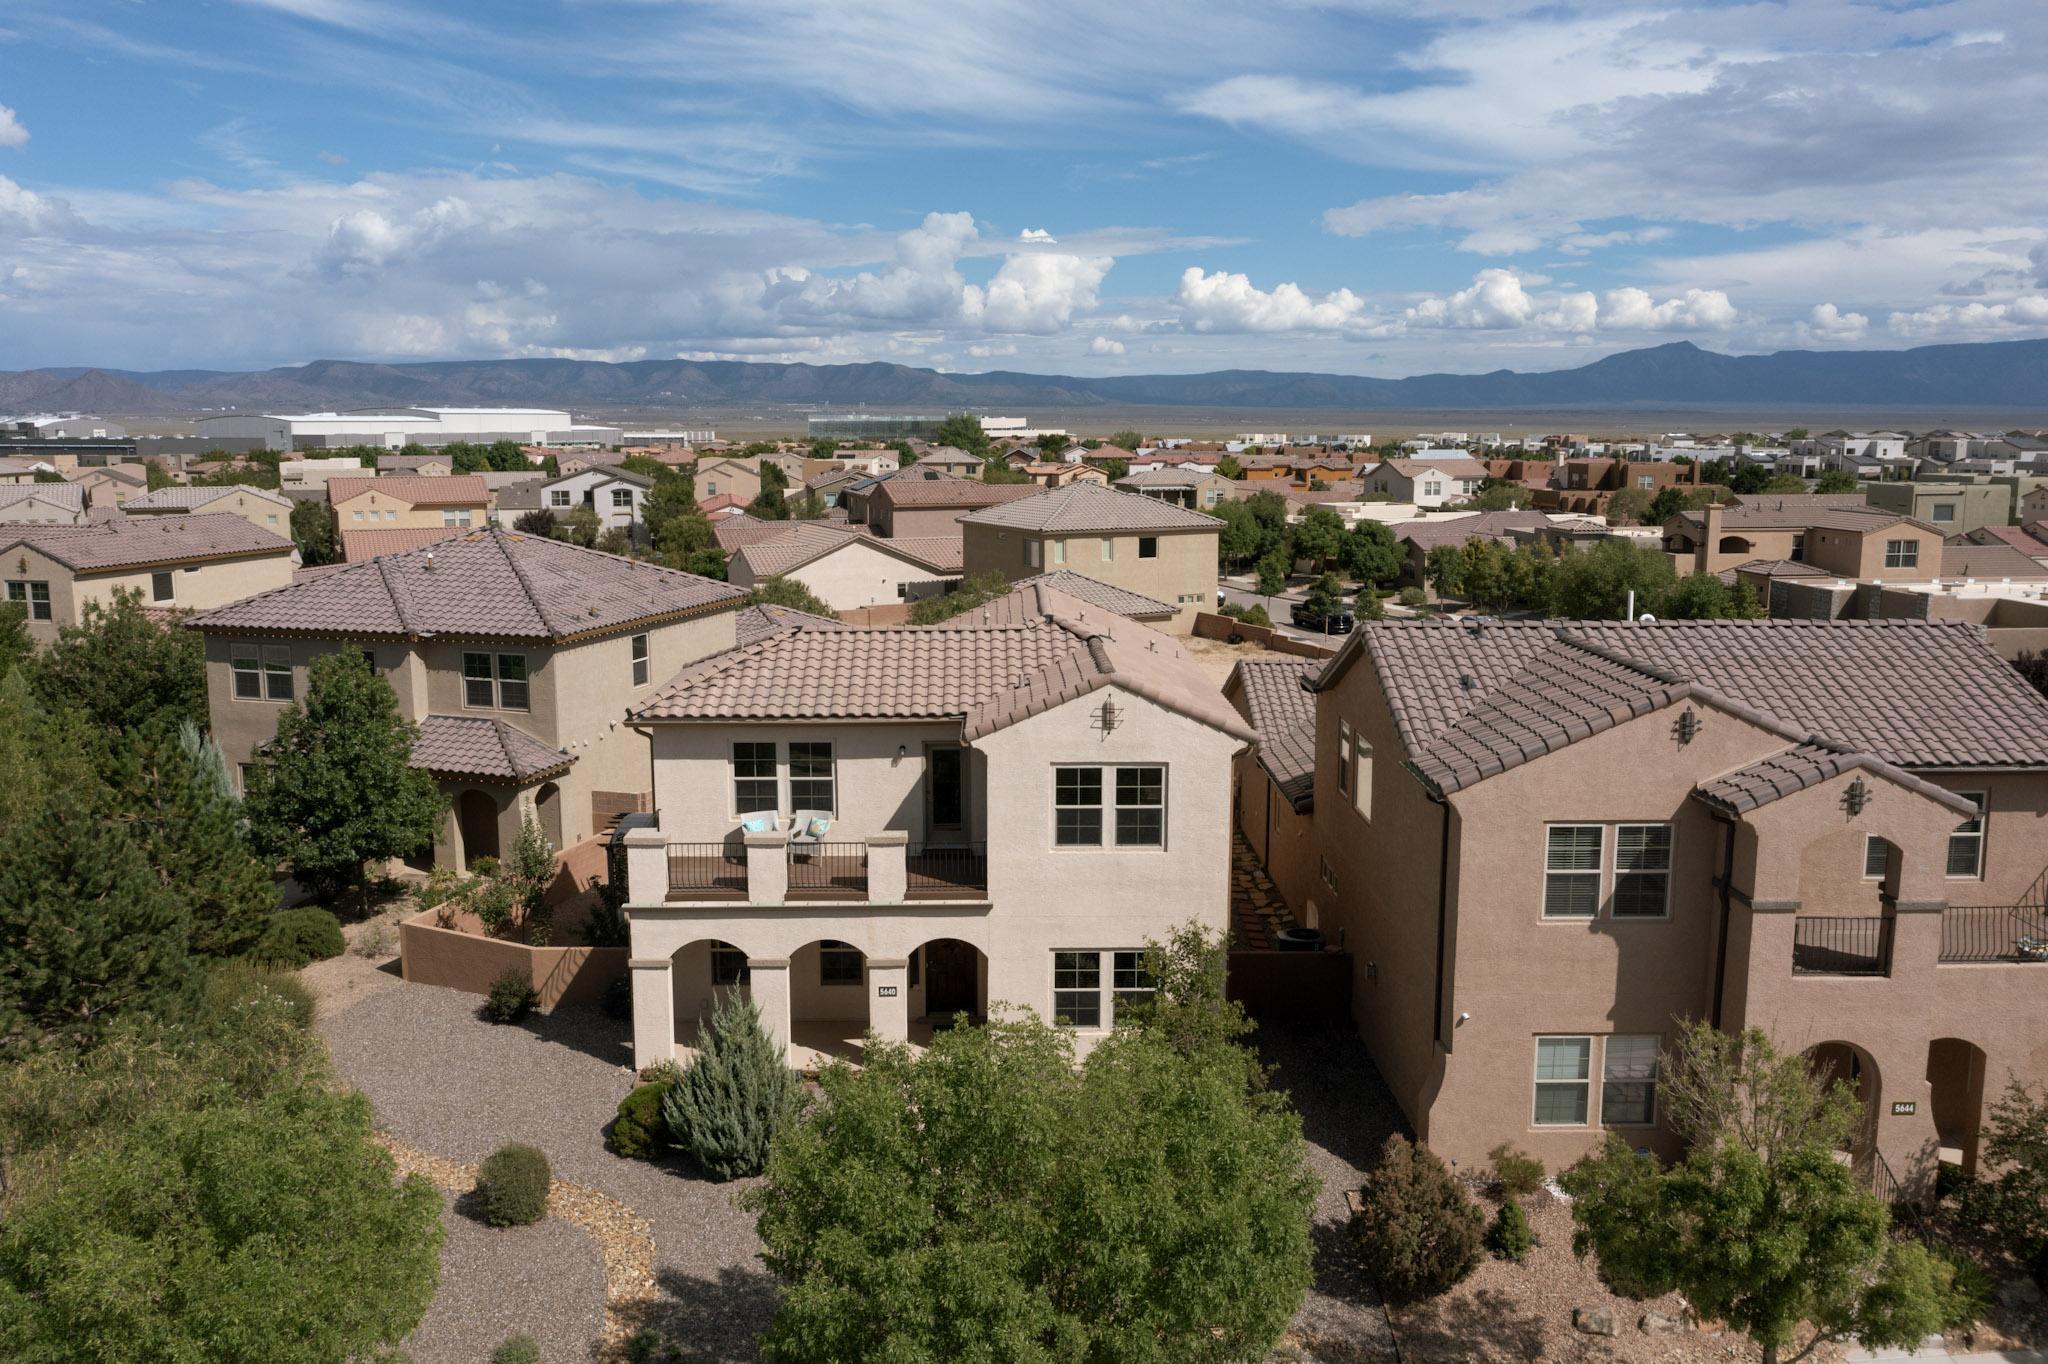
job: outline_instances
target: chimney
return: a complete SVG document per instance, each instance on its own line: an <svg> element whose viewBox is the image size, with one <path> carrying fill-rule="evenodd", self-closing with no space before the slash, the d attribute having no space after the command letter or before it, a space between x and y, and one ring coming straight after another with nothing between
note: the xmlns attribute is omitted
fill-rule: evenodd
<svg viewBox="0 0 2048 1364"><path fill-rule="evenodd" d="M1703 567L1711 561L1704 556L1713 553L1720 540L1723 509L1719 503L1710 503L1703 511L1704 546L1702 556L1698 562Z"/></svg>

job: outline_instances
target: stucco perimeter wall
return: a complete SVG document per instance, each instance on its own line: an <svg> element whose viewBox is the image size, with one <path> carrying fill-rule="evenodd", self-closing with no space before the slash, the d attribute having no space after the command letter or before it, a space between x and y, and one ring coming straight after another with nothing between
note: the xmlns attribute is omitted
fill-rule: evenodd
<svg viewBox="0 0 2048 1364"><path fill-rule="evenodd" d="M578 946L539 948L436 926L436 911L428 909L400 924L402 977L409 982L440 986L480 995L487 994L493 981L508 970L525 971L539 997L539 1007L547 1011L561 1005L595 1004L611 981L625 975L628 949Z"/></svg>

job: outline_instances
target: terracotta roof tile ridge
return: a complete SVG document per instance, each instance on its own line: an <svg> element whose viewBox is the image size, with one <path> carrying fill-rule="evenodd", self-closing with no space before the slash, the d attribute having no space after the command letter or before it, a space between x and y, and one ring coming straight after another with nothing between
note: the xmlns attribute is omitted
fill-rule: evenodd
<svg viewBox="0 0 2048 1364"><path fill-rule="evenodd" d="M488 540L500 553L548 634L559 637L573 631L563 629L552 617L541 595L537 592L517 558L511 551L509 538L503 527L493 523L487 530ZM432 550L430 546L425 552L431 555Z"/></svg>
<svg viewBox="0 0 2048 1364"><path fill-rule="evenodd" d="M1664 669L1578 635L1566 626L1558 626L1555 631L1556 638L1565 645L1612 664L1632 670L1667 685L1690 683L1695 680L1691 675Z"/></svg>
<svg viewBox="0 0 2048 1364"><path fill-rule="evenodd" d="M374 556L370 561L377 574L379 582L391 604L403 633L410 636L419 634L401 594L392 579L390 569L390 559L395 556Z"/></svg>

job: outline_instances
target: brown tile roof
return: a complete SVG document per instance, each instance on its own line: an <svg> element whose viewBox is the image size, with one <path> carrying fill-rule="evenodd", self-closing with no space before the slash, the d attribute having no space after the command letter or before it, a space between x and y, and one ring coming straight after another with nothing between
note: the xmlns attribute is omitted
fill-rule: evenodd
<svg viewBox="0 0 2048 1364"><path fill-rule="evenodd" d="M974 479L965 479L934 469L923 469L922 464L882 477L869 491L871 501L886 501L890 506L944 508L984 508L1045 494L1045 490L1034 484L990 484Z"/></svg>
<svg viewBox="0 0 2048 1364"><path fill-rule="evenodd" d="M1963 577L1992 580L2011 579L2039 580L2048 577L2048 567L2024 550L2009 544L1945 544L1942 549L1940 573L1944 579ZM2048 554L2048 545L2040 545L2038 551Z"/></svg>
<svg viewBox="0 0 2048 1364"><path fill-rule="evenodd" d="M718 520L712 527L716 543L729 554L744 545L777 539L788 533L791 522L762 519L747 512Z"/></svg>
<svg viewBox="0 0 2048 1364"><path fill-rule="evenodd" d="M1835 576L1806 563L1780 559L1756 559L1737 565L1729 573L1743 573L1774 578L1795 578L1830 577Z"/></svg>
<svg viewBox="0 0 2048 1364"><path fill-rule="evenodd" d="M964 543L959 535L947 536L886 537L872 540L878 546L891 549L939 573L960 573L964 566Z"/></svg>
<svg viewBox="0 0 2048 1364"><path fill-rule="evenodd" d="M127 512L191 512L226 497L248 494L283 508L289 508L289 501L276 491L245 485L215 485L202 487L179 486L162 488L130 498L122 505Z"/></svg>
<svg viewBox="0 0 2048 1364"><path fill-rule="evenodd" d="M961 524L997 526L1055 535L1127 532L1219 531L1222 523L1216 518L1153 498L1088 483L1076 483L1030 498L963 515Z"/></svg>
<svg viewBox="0 0 2048 1364"><path fill-rule="evenodd" d="M1112 487L1140 489L1149 487L1188 488L1198 487L1207 480L1219 477L1211 471L1186 466L1138 471L1115 481Z"/></svg>
<svg viewBox="0 0 2048 1364"><path fill-rule="evenodd" d="M768 637L801 628L822 629L840 629L853 628L836 619L777 605L755 604L741 608L735 615L737 646L746 646Z"/></svg>
<svg viewBox="0 0 2048 1364"><path fill-rule="evenodd" d="M1302 684L1322 668L1321 661L1240 660L1224 688L1261 738L1257 761L1298 814L1313 809L1316 716L1314 696Z"/></svg>
<svg viewBox="0 0 2048 1364"><path fill-rule="evenodd" d="M413 528L342 529L339 536L345 561L355 562L383 554L409 551L466 533L469 528L453 527L419 527Z"/></svg>
<svg viewBox="0 0 2048 1364"><path fill-rule="evenodd" d="M958 719L970 741L1105 686L1115 685L1252 743L1257 737L1178 642L1141 625L1111 618L1092 624L1047 610L1029 623L948 628L794 629L706 659L680 673L631 715L641 721L760 719ZM1062 595L1040 587L1041 606L1060 607Z"/></svg>
<svg viewBox="0 0 2048 1364"><path fill-rule="evenodd" d="M1399 458L1391 458L1380 462L1382 466L1410 480L1433 471L1454 478L1484 478L1489 474L1486 465L1475 459L1418 460Z"/></svg>
<svg viewBox="0 0 2048 1364"><path fill-rule="evenodd" d="M787 574L855 542L937 573L958 573L962 563L961 541L955 537L918 537L887 539L866 534L864 530L821 521L780 522L781 534L750 539L738 547L733 557L758 578Z"/></svg>
<svg viewBox="0 0 2048 1364"><path fill-rule="evenodd" d="M2025 526L1985 526L1969 533L1968 540L1977 544L2005 543L2032 555L2048 555L2048 525L2037 521Z"/></svg>
<svg viewBox="0 0 2048 1364"><path fill-rule="evenodd" d="M53 506L79 511L84 509L84 489L74 483L46 483L33 482L25 484L0 485L0 506L31 500L37 500Z"/></svg>
<svg viewBox="0 0 2048 1364"><path fill-rule="evenodd" d="M381 472L414 472L433 463L453 467L453 457L444 454L406 455L392 453L378 455L376 468Z"/></svg>
<svg viewBox="0 0 2048 1364"><path fill-rule="evenodd" d="M1087 576L1071 570L1062 569L1015 581L1012 591L1042 584L1085 603L1131 619L1142 620L1171 618L1179 612L1176 606Z"/></svg>
<svg viewBox="0 0 2048 1364"><path fill-rule="evenodd" d="M488 505L491 493L485 481L473 475L432 476L402 474L385 477L365 478L350 477L329 479L326 486L330 502L337 505L366 491L376 491L415 507L480 507Z"/></svg>
<svg viewBox="0 0 2048 1364"><path fill-rule="evenodd" d="M1940 531L1936 525L1905 514L1872 507L1858 499L1845 503L1822 502L1823 494L1808 498L1795 495L1730 504L1721 509L1720 526L1724 531L1738 529L1834 529L1855 532L1871 532L1904 522L1924 530ZM1674 519L1699 532L1703 532L1706 518L1704 508L1679 512Z"/></svg>
<svg viewBox="0 0 2048 1364"><path fill-rule="evenodd" d="M1713 807L1737 816L1819 784L1846 771L1863 769L1945 804L1964 817L1976 814L1974 803L1881 760L1819 741L1808 741L1695 787L1694 795Z"/></svg>
<svg viewBox="0 0 2048 1364"><path fill-rule="evenodd" d="M0 526L0 551L23 543L79 572L151 564L290 553L293 542L277 533L257 526L239 516L222 513L134 518L72 526Z"/></svg>
<svg viewBox="0 0 2048 1364"><path fill-rule="evenodd" d="M1687 694L1736 711L1795 740L1814 738L1908 768L2048 766L2048 703L1988 648L1981 628L1961 622L1756 620L1654 622L1364 622L1316 680L1325 689L1359 657L1369 657L1383 685L1411 767L1438 789L1457 789Z"/></svg>
<svg viewBox="0 0 2048 1364"><path fill-rule="evenodd" d="M634 624L716 611L740 602L745 594L728 584L494 526L470 530L423 548L367 560L202 614L191 624L215 632L302 633L320 636L412 638L435 636L556 640L615 631Z"/></svg>
<svg viewBox="0 0 2048 1364"><path fill-rule="evenodd" d="M1484 512L1471 516L1445 517L1393 523L1389 528L1397 541L1406 541L1427 550L1442 545L1462 546L1471 538L1505 540L1509 530L1541 528L1550 525L1549 518L1538 512L1518 510Z"/></svg>
<svg viewBox="0 0 2048 1364"><path fill-rule="evenodd" d="M495 717L428 715L420 725L410 756L410 765L440 775L522 784L564 771L576 761L576 756L549 746Z"/></svg>
<svg viewBox="0 0 2048 1364"><path fill-rule="evenodd" d="M1820 494L1816 493L1794 494L1769 493L1740 494L1729 497L1728 506L1764 507L1787 511L1823 509L1864 508L1869 506L1865 492Z"/></svg>

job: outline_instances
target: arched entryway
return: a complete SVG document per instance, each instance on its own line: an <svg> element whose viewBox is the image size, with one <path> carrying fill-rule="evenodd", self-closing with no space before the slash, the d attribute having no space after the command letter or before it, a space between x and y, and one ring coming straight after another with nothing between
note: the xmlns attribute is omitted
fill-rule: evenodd
<svg viewBox="0 0 2048 1364"><path fill-rule="evenodd" d="M914 1030L920 1023L931 1029L951 1028L962 1014L975 1023L986 1017L987 958L976 946L958 939L940 938L918 946L908 957L909 1014Z"/></svg>
<svg viewBox="0 0 2048 1364"><path fill-rule="evenodd" d="M547 782L537 789L534 796L534 806L537 822L552 848L559 850L564 847L561 791L555 782Z"/></svg>
<svg viewBox="0 0 2048 1364"><path fill-rule="evenodd" d="M1723 554L1750 554L1753 550L1752 542L1739 536L1723 536L1719 542L1717 552Z"/></svg>
<svg viewBox="0 0 2048 1364"><path fill-rule="evenodd" d="M463 792L456 802L456 817L461 840L463 864L466 870L482 857L500 858L499 820L500 806L490 793L472 788Z"/></svg>
<svg viewBox="0 0 2048 1364"><path fill-rule="evenodd" d="M1860 1105L1861 1117L1849 1140L1847 1150L1859 1166L1875 1151L1875 1136L1882 1096L1881 1075L1875 1061L1865 1049L1847 1041L1831 1040L1808 1048L1805 1054L1814 1074L1830 1085L1845 1085Z"/></svg>
<svg viewBox="0 0 2048 1364"><path fill-rule="evenodd" d="M858 1058L870 1023L866 954L846 941L827 939L810 942L789 954L789 1002L792 1064L805 1069L833 1056Z"/></svg>
<svg viewBox="0 0 2048 1364"><path fill-rule="evenodd" d="M1930 1042L1926 1077L1929 1087L1929 1100L1941 1160L1959 1164L1967 1172L1975 1174L1979 1156L1979 1139L1985 1100L1986 1052L1963 1038L1940 1038Z"/></svg>
<svg viewBox="0 0 2048 1364"><path fill-rule="evenodd" d="M675 1039L680 1054L686 1057L696 1042L700 1026L707 1024L719 1004L733 997L745 998L749 995L750 971L748 955L730 942L702 938L682 946L672 954L670 971Z"/></svg>

